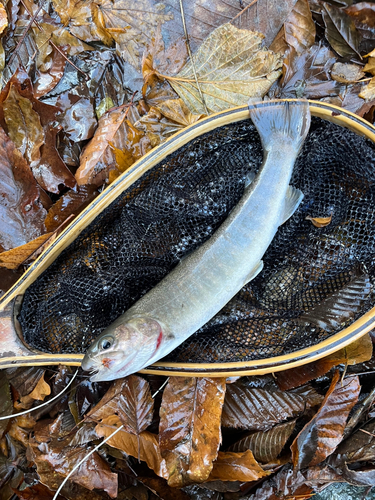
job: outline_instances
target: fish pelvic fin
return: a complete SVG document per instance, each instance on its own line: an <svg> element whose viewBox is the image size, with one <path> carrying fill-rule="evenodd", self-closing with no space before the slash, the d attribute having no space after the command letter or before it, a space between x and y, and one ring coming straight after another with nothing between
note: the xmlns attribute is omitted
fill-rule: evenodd
<svg viewBox="0 0 375 500"><path fill-rule="evenodd" d="M258 102L257 104L249 103L249 108L250 116L260 136L263 147L268 152L272 147L286 143L294 148L298 154L308 133L310 126L311 118L308 100L290 101L275 100L275 101Z"/></svg>

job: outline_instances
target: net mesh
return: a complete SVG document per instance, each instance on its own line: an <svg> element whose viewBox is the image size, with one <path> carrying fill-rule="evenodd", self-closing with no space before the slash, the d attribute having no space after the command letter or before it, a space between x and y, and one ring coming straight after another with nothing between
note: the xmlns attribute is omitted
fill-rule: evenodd
<svg viewBox="0 0 375 500"><path fill-rule="evenodd" d="M83 232L27 290L19 318L26 343L39 350L50 353L82 353L99 333L165 276L180 260L212 235L241 197L247 173L258 170L262 161L262 149L258 134L249 119L219 128L192 141L159 163L120 196L86 228ZM208 323L165 358L174 362L230 362L264 358L288 353L317 343L333 334L317 327L299 324L296 318L348 283L351 271L359 263L366 268L373 285L375 274L375 147L372 142L332 123L313 117L310 132L296 163L291 184L304 191L304 200L292 218L280 228L264 257L264 270L248 284ZM332 217L331 224L319 229L305 218L309 215L316 217ZM356 313L356 319L373 306L374 298L371 293Z"/></svg>

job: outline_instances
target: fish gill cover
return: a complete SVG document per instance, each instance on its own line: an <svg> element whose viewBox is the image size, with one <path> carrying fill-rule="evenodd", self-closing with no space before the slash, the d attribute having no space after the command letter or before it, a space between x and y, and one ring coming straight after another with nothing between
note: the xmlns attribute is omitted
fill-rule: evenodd
<svg viewBox="0 0 375 500"><path fill-rule="evenodd" d="M280 228L264 257L264 269L258 277L249 283L208 323L165 358L175 362L221 362L244 361L284 354L312 345L327 338L360 316L372 306L374 301L367 281L374 283L375 273L375 165L374 144L348 130L314 117L310 132L296 163L291 183L305 194L304 200L292 218ZM51 353L83 353L97 335L165 276L180 260L212 235L241 197L247 174L260 168L263 155L259 137L250 119L216 129L192 141L159 163L128 189L94 220L26 292L19 318L25 340L32 347ZM325 313L316 307L341 289L343 299L358 273L367 276L355 307L336 329L323 329L318 326L319 320L308 314L309 321L298 320L300 316L314 310L317 316ZM329 221L322 227L315 227L310 218L323 219Z"/></svg>

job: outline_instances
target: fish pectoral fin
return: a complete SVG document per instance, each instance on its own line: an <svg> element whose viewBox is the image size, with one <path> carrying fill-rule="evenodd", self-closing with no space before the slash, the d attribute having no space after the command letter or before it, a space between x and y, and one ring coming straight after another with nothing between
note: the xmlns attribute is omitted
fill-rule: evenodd
<svg viewBox="0 0 375 500"><path fill-rule="evenodd" d="M262 271L264 264L262 260L259 261L259 262L251 271L247 276L245 279L244 284L245 285L252 280Z"/></svg>
<svg viewBox="0 0 375 500"><path fill-rule="evenodd" d="M281 225L287 221L294 213L297 209L303 199L304 195L300 190L289 185L287 191L285 200L284 209L281 215L281 219L280 224Z"/></svg>

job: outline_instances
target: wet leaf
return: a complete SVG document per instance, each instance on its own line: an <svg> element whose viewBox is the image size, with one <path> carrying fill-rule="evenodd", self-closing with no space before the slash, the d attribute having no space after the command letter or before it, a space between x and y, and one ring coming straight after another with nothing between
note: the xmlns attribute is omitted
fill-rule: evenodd
<svg viewBox="0 0 375 500"><path fill-rule="evenodd" d="M89 412L87 416L95 420L102 419L113 414L117 414L124 426L125 431L133 434L138 435L148 427L152 421L153 405L153 399L152 399L149 385L147 381L141 377L134 375L121 379L116 380L98 404Z"/></svg>
<svg viewBox="0 0 375 500"><path fill-rule="evenodd" d="M147 431L144 431L138 436L121 430L112 438L107 441L108 445L121 450L130 455L146 462L149 468L153 470L158 476L168 479L168 472L166 466L165 460L161 457L159 445L158 436ZM98 424L95 429L96 433L102 437L107 437L117 429L121 424L121 420L115 415L103 419L101 424Z"/></svg>
<svg viewBox="0 0 375 500"><path fill-rule="evenodd" d="M357 376L346 377L341 383L340 379L340 373L337 371L334 376L320 408L312 419L302 430L295 439L291 446L293 463L295 467L299 469L316 465L320 463L328 456L332 454L342 439L346 421L350 411L356 403L359 395L360 389L359 380Z"/></svg>
<svg viewBox="0 0 375 500"><path fill-rule="evenodd" d="M62 53L64 49L60 48L61 52L53 47L50 57L50 61L48 65L44 64L44 72L38 67L37 72L36 82L34 86L34 93L35 97L39 98L43 96L49 92L54 89L61 79L64 73L65 67L67 62L66 59Z"/></svg>
<svg viewBox="0 0 375 500"><path fill-rule="evenodd" d="M346 322L354 317L371 291L371 285L369 277L362 269L357 268L352 272L352 277L348 284L340 290L333 293L310 310L298 317L297 321L303 325L312 324L327 331L334 331L345 325Z"/></svg>
<svg viewBox="0 0 375 500"><path fill-rule="evenodd" d="M339 83L330 79L330 71L336 59L332 52L326 47L317 45L313 45L309 50L298 56L294 49L289 50L284 60L283 76L279 84L279 88L276 92L277 97L288 98L302 98L319 99L328 96L338 95L341 87Z"/></svg>
<svg viewBox="0 0 375 500"><path fill-rule="evenodd" d="M363 68L363 72L361 66L354 64L346 64L337 62L333 66L331 72L331 77L335 80L341 83L352 83L357 81L364 77L365 75L366 68Z"/></svg>
<svg viewBox="0 0 375 500"><path fill-rule="evenodd" d="M211 33L192 57L197 71L197 76L209 113L221 111L234 106L247 103L249 97L262 97L267 93L272 84L281 75L281 56L262 48L263 34L244 30L240 30L229 24L224 24ZM198 114L206 113L195 80L192 62L188 62L180 72L174 77L164 75L192 112Z"/></svg>
<svg viewBox="0 0 375 500"><path fill-rule="evenodd" d="M48 383L44 379L44 373L31 393L20 398L20 406L23 408L29 408L33 405L35 401L44 401L45 397L51 394L51 389Z"/></svg>
<svg viewBox="0 0 375 500"><path fill-rule="evenodd" d="M113 151L109 143L113 146L119 149L127 150L129 154L129 159L132 163L141 157L144 153L140 141L144 134L136 129L127 118L130 107L122 107L116 110L116 108L102 116L98 123L98 127L93 138L82 153L80 166L75 174L78 185L92 184L99 187L108 177L109 171L115 168L116 163Z"/></svg>
<svg viewBox="0 0 375 500"><path fill-rule="evenodd" d="M13 405L10 390L9 383L3 370L0 374L0 416L4 417L4 416L13 414ZM1 438L8 425L9 420L0 420L0 436Z"/></svg>
<svg viewBox="0 0 375 500"><path fill-rule="evenodd" d="M353 365L367 361L372 358L373 346L370 336L367 333L365 336L330 355L311 363L308 363L290 370L281 371L275 374L278 386L283 390L288 390L302 385L325 374L332 368L340 364Z"/></svg>
<svg viewBox="0 0 375 500"><path fill-rule="evenodd" d="M159 436L161 455L165 459L169 474L168 484L173 487L180 487L190 484L207 480L212 468L212 462L216 458L221 439L220 421L225 392L225 379L171 377L163 393L163 398L160 413L160 419Z"/></svg>
<svg viewBox="0 0 375 500"><path fill-rule="evenodd" d="M9 135L17 148L25 157L30 164L40 159L40 148L44 141L44 134L38 113L33 110L32 103L26 98L21 96L14 85L10 85L10 90L3 104L3 109L5 121L7 125Z"/></svg>
<svg viewBox="0 0 375 500"><path fill-rule="evenodd" d="M291 11L278 35L270 47L270 50L277 52L284 53L288 47L293 47L297 55L300 55L308 49L314 44L315 40L316 31L309 5L307 0L298 0Z"/></svg>
<svg viewBox="0 0 375 500"><path fill-rule="evenodd" d="M7 13L3 5L1 3L0 8L0 34L3 32L8 25Z"/></svg>
<svg viewBox="0 0 375 500"><path fill-rule="evenodd" d="M359 56L359 45L360 37L353 20L343 10L326 3L322 12L325 25L325 35L334 50L342 57L349 57L358 54Z"/></svg>
<svg viewBox="0 0 375 500"><path fill-rule="evenodd" d="M240 428L248 430L268 430L281 421L286 420L303 412L307 408L317 403L313 400L312 402L301 395L275 390L269 390L257 388L250 388L244 387L237 383L234 383L227 386L225 401L223 409L222 424L225 427L229 427ZM315 399L316 392L313 398Z"/></svg>
<svg viewBox="0 0 375 500"><path fill-rule="evenodd" d="M55 492L51 490L41 483L39 483L32 486L27 487L21 491L22 490L13 490L19 499L20 500L52 500ZM65 497L59 495L56 500L64 500ZM78 499L81 500L81 498Z"/></svg>
<svg viewBox="0 0 375 500"><path fill-rule="evenodd" d="M41 148L41 158L37 165L32 168L33 175L44 190L54 193L58 193L65 187L72 188L76 188L76 182L73 175L62 160L56 148L56 137L59 129L51 125L46 130L46 136L45 141Z"/></svg>
<svg viewBox="0 0 375 500"><path fill-rule="evenodd" d="M219 480L224 481L254 481L269 474L268 472L264 471L260 465L258 464L250 450L238 453L232 452L219 452L217 458L213 464L213 468L209 476L208 480L211 481Z"/></svg>
<svg viewBox="0 0 375 500"><path fill-rule="evenodd" d="M206 115L196 115L192 114L184 103L182 99L175 99L173 100L167 100L154 107L151 107L148 113L137 122L135 124L136 127L146 132L152 146L154 147L162 142L171 135L181 130L187 126L194 123Z"/></svg>
<svg viewBox="0 0 375 500"><path fill-rule="evenodd" d="M167 483L164 479L157 477L139 477L138 475L137 480L147 487L151 491L155 493L157 497L163 500L189 500L192 498L187 495L184 491L169 487Z"/></svg>
<svg viewBox="0 0 375 500"><path fill-rule="evenodd" d="M367 101L371 101L375 100L375 77L370 80L369 84L365 86L359 95L361 97Z"/></svg>
<svg viewBox="0 0 375 500"><path fill-rule="evenodd" d="M24 262L39 248L51 237L52 233L46 233L42 235L26 244L12 249L5 252L0 253L0 267L4 267L8 269L16 269Z"/></svg>
<svg viewBox="0 0 375 500"><path fill-rule="evenodd" d="M370 2L361 2L351 5L344 10L354 21L356 27L364 39L372 40L375 39L375 5Z"/></svg>
<svg viewBox="0 0 375 500"><path fill-rule="evenodd" d="M305 220L310 220L315 227L319 227L319 228L328 226L331 223L332 219L332 215L328 217L318 217L306 216Z"/></svg>
<svg viewBox="0 0 375 500"><path fill-rule="evenodd" d="M60 122L63 128L64 132L71 141L77 142L89 139L93 137L97 125L97 121L94 112L93 99L88 97L80 97L69 93L65 93L59 96L57 103L62 110L62 114L60 116Z"/></svg>
<svg viewBox="0 0 375 500"><path fill-rule="evenodd" d="M41 378L45 372L44 368L36 367L21 367L19 368L9 368L5 370L6 375L10 383L17 391L21 397L26 396L32 392Z"/></svg>
<svg viewBox="0 0 375 500"><path fill-rule="evenodd" d="M94 200L98 193L94 187L90 186L82 186L76 191L69 191L62 196L48 211L45 221L45 225L48 231L53 231L59 227L63 222L71 216L76 216L90 203Z"/></svg>
<svg viewBox="0 0 375 500"><path fill-rule="evenodd" d="M242 452L247 450L251 450L255 459L261 462L266 463L276 460L292 433L296 424L296 420L292 420L292 421L277 425L269 430L262 432L255 432L248 435L230 446L229 451L238 452Z"/></svg>
<svg viewBox="0 0 375 500"><path fill-rule="evenodd" d="M346 463L351 463L365 461L373 461L375 458L375 420L372 420L355 432L339 445L337 452L337 460L338 462L342 461Z"/></svg>
<svg viewBox="0 0 375 500"><path fill-rule="evenodd" d="M364 72L368 72L375 76L375 57L369 57L365 66L363 69Z"/></svg>

